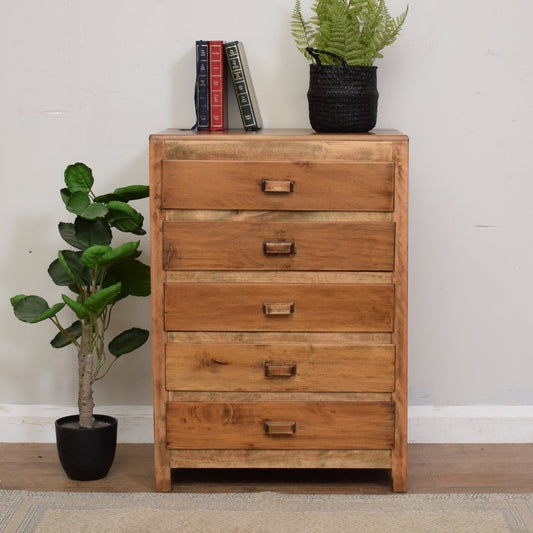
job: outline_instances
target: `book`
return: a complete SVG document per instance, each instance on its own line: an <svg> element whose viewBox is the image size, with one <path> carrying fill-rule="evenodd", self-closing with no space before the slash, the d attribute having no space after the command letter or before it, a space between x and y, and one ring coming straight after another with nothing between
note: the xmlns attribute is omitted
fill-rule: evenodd
<svg viewBox="0 0 533 533"><path fill-rule="evenodd" d="M238 41L232 41L223 45L228 68L235 92L242 121L245 130L256 130L262 128L262 121L256 97L244 48L242 43Z"/></svg>
<svg viewBox="0 0 533 533"><path fill-rule="evenodd" d="M209 45L208 41L201 41L196 41L196 73L195 96L195 102L197 123L196 124L198 130L204 130L209 129L210 125L209 100Z"/></svg>
<svg viewBox="0 0 533 533"><path fill-rule="evenodd" d="M224 87L224 64L223 41L209 41L209 83L210 105L209 109L210 115L210 130L224 130L226 127L226 101Z"/></svg>

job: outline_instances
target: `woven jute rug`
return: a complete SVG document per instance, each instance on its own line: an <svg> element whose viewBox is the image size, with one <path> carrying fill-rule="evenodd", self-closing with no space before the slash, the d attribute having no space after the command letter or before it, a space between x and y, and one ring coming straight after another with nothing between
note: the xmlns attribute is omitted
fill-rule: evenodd
<svg viewBox="0 0 533 533"><path fill-rule="evenodd" d="M269 492L253 493L206 494L106 493L60 493L9 491L0 491L0 531L8 533L120 533L177 533L341 533L345 532L378 533L471 533L533 532L533 494L505 494L367 495L298 495Z"/></svg>

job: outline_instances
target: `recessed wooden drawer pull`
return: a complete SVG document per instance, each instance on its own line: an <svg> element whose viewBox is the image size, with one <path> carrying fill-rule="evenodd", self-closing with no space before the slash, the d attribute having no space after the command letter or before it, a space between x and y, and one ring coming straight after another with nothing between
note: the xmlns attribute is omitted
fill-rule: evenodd
<svg viewBox="0 0 533 533"><path fill-rule="evenodd" d="M263 241L263 250L265 255L289 255L295 253L295 241Z"/></svg>
<svg viewBox="0 0 533 533"><path fill-rule="evenodd" d="M263 303L263 314L270 316L284 316L291 315L294 311L294 303L290 302L271 302L269 303Z"/></svg>
<svg viewBox="0 0 533 533"><path fill-rule="evenodd" d="M280 421L264 420L264 429L266 434L276 436L290 436L296 433L296 421Z"/></svg>
<svg viewBox="0 0 533 533"><path fill-rule="evenodd" d="M293 192L294 188L294 181L286 179L269 179L265 178L261 180L261 190L268 193L289 193Z"/></svg>
<svg viewBox="0 0 533 533"><path fill-rule="evenodd" d="M293 363L265 362L265 377L291 377L296 374L297 364Z"/></svg>

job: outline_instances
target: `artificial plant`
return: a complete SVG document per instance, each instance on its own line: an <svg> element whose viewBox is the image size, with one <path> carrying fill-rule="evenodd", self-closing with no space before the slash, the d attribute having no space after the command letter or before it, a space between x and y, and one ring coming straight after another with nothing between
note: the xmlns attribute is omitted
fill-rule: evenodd
<svg viewBox="0 0 533 533"><path fill-rule="evenodd" d="M394 18L390 16L384 0L316 0L311 8L314 14L307 21L303 16L300 0L296 0L291 22L291 31L299 50L311 61L311 56L305 48L309 47L332 53L342 57L349 65L372 66L376 58L382 58L380 50L394 42L407 16L408 8L400 15ZM322 64L340 64L340 60L324 54Z"/></svg>
<svg viewBox="0 0 533 533"><path fill-rule="evenodd" d="M113 193L95 196L92 189L94 181L91 169L83 163L75 163L67 167L64 173L66 188L61 189L60 193L67 210L76 215L74 222L60 222L58 226L59 232L64 241L75 249L60 250L57 258L48 266L48 273L55 284L69 289L74 294L70 296L63 294L61 302L51 306L40 296L19 294L11 299L15 315L23 322L36 323L49 319L59 331L50 343L55 349L73 345L77 349L79 372L78 402L80 427L89 428L93 426L93 382L104 377L119 357L136 349L145 343L149 335L149 331L139 328L131 328L119 334L105 346L105 335L110 325L112 310L117 302L128 296L146 296L150 294L150 267L137 259L141 253L138 249L140 241L126 242L114 248L110 246L113 238L112 227L120 231L137 235L145 234L143 227L144 217L130 205L130 201L147 197L149 192L146 185L137 185L116 189ZM61 322L58 314L65 306L76 315L76 320L66 328Z"/></svg>

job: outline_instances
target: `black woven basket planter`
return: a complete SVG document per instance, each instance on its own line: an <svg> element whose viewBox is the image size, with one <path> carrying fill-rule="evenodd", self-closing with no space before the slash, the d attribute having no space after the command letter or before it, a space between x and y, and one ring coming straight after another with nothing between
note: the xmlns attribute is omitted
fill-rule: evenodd
<svg viewBox="0 0 533 533"><path fill-rule="evenodd" d="M323 51L307 48L317 63L310 65L310 83L308 92L309 114L310 122L313 129L318 132L367 132L375 127L377 119L378 96L377 85L377 66L355 66L349 65L339 56ZM327 54L336 57L342 61L343 65L322 65L318 54Z"/></svg>

